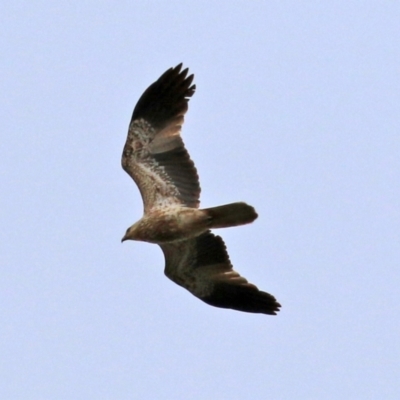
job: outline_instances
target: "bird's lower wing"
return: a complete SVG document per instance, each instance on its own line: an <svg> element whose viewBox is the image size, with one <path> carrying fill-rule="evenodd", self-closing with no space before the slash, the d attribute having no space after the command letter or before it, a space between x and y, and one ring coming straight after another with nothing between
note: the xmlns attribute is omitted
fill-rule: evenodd
<svg viewBox="0 0 400 400"><path fill-rule="evenodd" d="M223 308L228 308L246 312L275 315L279 310L280 305L273 296L260 290L233 270L225 245L221 237L215 235L210 232L206 232L198 237L182 241L161 245L166 260L165 271L166 276L176 283L190 291L194 295L210 305Z"/></svg>

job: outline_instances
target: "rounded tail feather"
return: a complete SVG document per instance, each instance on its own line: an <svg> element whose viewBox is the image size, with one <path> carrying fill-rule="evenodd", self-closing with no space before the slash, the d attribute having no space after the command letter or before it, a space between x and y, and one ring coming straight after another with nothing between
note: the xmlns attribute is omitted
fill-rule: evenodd
<svg viewBox="0 0 400 400"><path fill-rule="evenodd" d="M251 206L243 202L237 202L229 204L205 209L202 210L206 212L210 219L211 224L210 228L223 228L237 226L247 224L253 222L258 216L254 208Z"/></svg>

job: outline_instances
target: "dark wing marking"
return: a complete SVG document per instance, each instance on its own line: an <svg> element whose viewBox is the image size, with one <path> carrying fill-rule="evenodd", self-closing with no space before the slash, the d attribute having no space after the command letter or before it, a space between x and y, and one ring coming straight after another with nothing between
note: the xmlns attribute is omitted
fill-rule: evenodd
<svg viewBox="0 0 400 400"><path fill-rule="evenodd" d="M173 204L181 204L191 207L199 207L200 186L197 171L185 148L180 135L181 128L184 121L184 116L188 109L188 102L195 90L195 85L192 85L193 75L187 76L188 69L181 70L183 64L179 65L166 71L159 79L147 88L140 98L134 109L122 158L122 167L134 180L138 186L143 199L145 212L151 209Z"/></svg>
<svg viewBox="0 0 400 400"><path fill-rule="evenodd" d="M246 312L275 315L279 310L280 305L273 296L260 290L233 270L225 245L221 237L214 235L209 231L195 238L161 245L166 260L165 273L171 280L190 291L194 295L210 305L223 308L228 308Z"/></svg>

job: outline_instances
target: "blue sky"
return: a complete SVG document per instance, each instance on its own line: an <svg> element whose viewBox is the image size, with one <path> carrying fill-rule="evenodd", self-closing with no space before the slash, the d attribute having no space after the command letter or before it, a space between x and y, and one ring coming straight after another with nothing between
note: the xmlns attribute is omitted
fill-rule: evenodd
<svg viewBox="0 0 400 400"><path fill-rule="evenodd" d="M5 399L299 399L400 399L400 296L399 292L400 230L400 80L400 5L389 1L276 2L208 1L31 2L7 1L0 6L1 71L0 230L0 398ZM202 205L206 207L242 200L256 207L260 218L248 226L221 231L235 269L262 289L275 295L283 306L279 316L254 315L209 307L164 277L162 252L156 245L120 241L127 227L141 217L142 203L136 186L120 167L120 158L132 110L143 90L167 69L182 62L194 73L197 90L191 101L183 132L184 141L198 169L202 187Z"/></svg>

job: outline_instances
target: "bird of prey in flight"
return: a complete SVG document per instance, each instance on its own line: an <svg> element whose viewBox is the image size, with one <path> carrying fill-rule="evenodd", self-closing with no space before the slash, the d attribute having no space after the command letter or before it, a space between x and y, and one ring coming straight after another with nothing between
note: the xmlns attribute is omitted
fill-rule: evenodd
<svg viewBox="0 0 400 400"><path fill-rule="evenodd" d="M189 98L194 94L193 75L188 75L188 69L182 70L182 63L164 72L160 78L146 89L135 106L122 156L122 167L132 178L139 188L144 204L144 216L127 230L122 240L135 240L159 244L165 256L165 274L169 278L209 305L253 313L259 313L275 315L281 306L272 295L262 291L234 271L222 238L212 233L211 229L231 227L251 223L258 217L254 208L241 201L211 208L199 209L200 186L197 171L185 147L181 137L181 130L188 107Z"/></svg>

